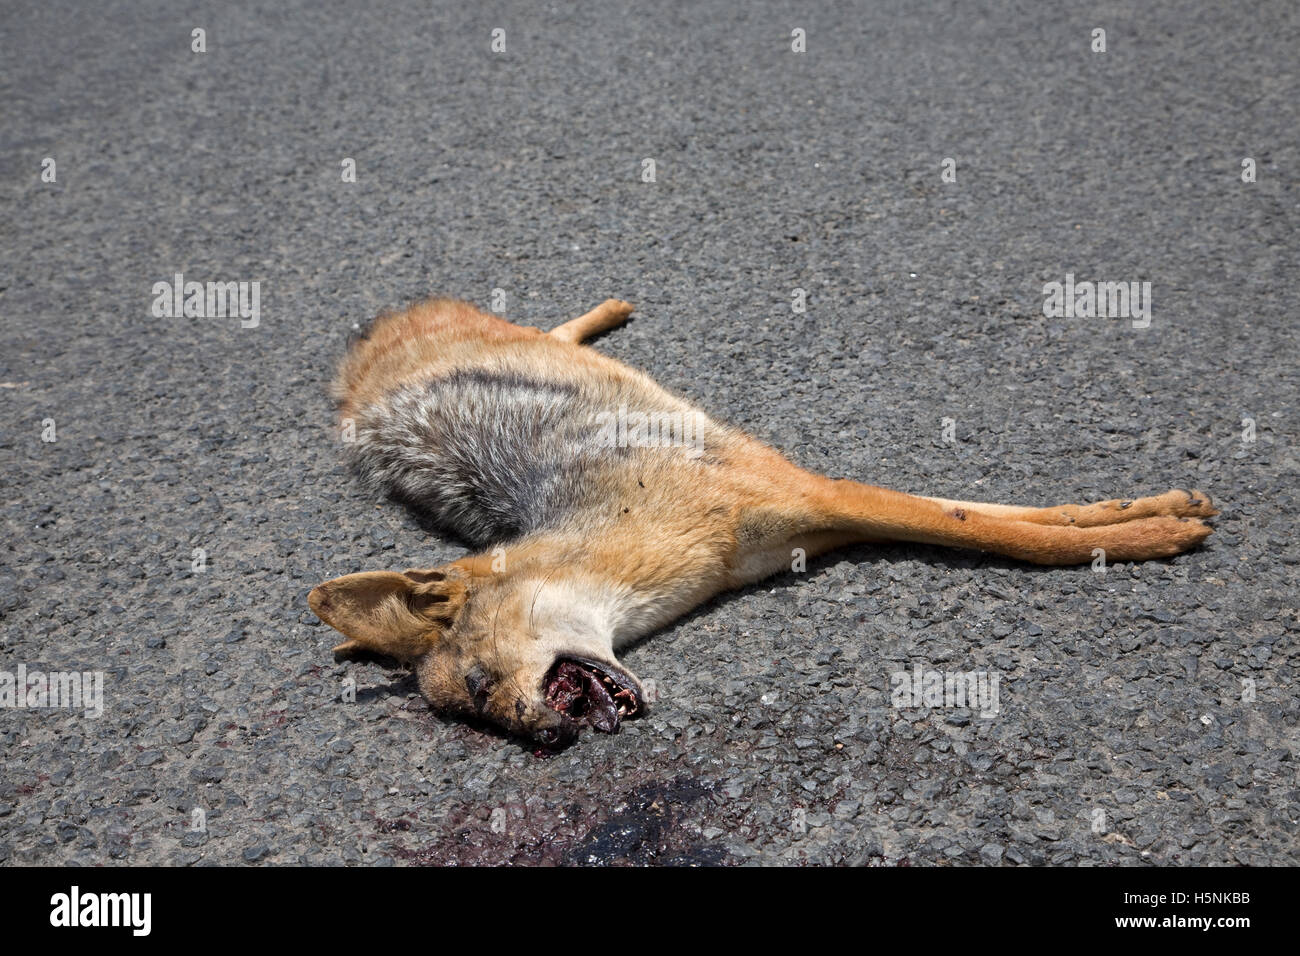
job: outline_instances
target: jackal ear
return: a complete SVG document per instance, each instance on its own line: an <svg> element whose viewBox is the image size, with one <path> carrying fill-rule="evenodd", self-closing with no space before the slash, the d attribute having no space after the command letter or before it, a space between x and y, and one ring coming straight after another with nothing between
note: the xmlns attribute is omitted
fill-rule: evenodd
<svg viewBox="0 0 1300 956"><path fill-rule="evenodd" d="M463 607L468 593L467 576L456 567L397 572L367 572L343 576L321 584L309 593L308 602L313 612L324 622L350 639L334 648L335 660L341 660L363 650L404 660L414 660L433 650L442 634L452 626Z"/></svg>

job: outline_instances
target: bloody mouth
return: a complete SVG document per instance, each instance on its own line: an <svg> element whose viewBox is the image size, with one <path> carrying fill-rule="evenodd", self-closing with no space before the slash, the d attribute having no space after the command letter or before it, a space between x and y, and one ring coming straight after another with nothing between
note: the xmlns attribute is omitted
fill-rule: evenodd
<svg viewBox="0 0 1300 956"><path fill-rule="evenodd" d="M570 658L559 658L545 679L545 701L550 708L564 715L575 724L590 727L605 733L616 733L622 720L636 714L640 709L640 699L633 685L623 683L606 669L592 662Z"/></svg>

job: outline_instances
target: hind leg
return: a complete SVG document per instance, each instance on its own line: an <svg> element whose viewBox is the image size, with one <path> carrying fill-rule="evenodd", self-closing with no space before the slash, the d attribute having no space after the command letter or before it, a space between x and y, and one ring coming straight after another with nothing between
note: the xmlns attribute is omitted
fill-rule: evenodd
<svg viewBox="0 0 1300 956"><path fill-rule="evenodd" d="M579 317L566 322L552 330L549 334L554 337L566 341L579 343L592 336L622 324L632 312L634 308L631 304L621 300L609 299L587 313Z"/></svg>

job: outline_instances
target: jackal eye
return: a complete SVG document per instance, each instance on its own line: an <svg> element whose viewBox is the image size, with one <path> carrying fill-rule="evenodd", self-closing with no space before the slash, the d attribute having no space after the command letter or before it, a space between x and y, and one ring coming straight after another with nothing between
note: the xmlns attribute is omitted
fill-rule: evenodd
<svg viewBox="0 0 1300 956"><path fill-rule="evenodd" d="M466 674L464 679L466 688L476 711L481 714L487 704L490 694L495 682L476 666Z"/></svg>

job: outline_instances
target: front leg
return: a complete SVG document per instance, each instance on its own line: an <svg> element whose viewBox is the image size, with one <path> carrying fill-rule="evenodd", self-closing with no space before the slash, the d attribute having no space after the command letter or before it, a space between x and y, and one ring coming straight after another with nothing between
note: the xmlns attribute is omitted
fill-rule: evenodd
<svg viewBox="0 0 1300 956"><path fill-rule="evenodd" d="M1173 556L1200 544L1213 530L1200 519L1176 511L1110 523L1086 524L1076 517L1075 523L1039 523L949 502L915 496L845 480L827 482L821 486L822 504L833 527L871 537L972 549L994 553L1038 564L1065 565L1091 563L1101 551L1108 560L1143 560ZM1193 498L1197 503L1189 507L1215 513L1206 500ZM1077 515L1092 518L1094 514L1082 508ZM1179 492L1179 500L1188 502L1187 494ZM1126 509L1101 509L1100 514Z"/></svg>
<svg viewBox="0 0 1300 956"><path fill-rule="evenodd" d="M744 451L745 494L749 502L741 511L733 573L738 584L756 580L785 566L795 542L805 538L811 548L823 550L858 542L905 541L979 550L1040 564L1061 565L1091 563L1101 550L1109 560L1142 560L1172 556L1196 546L1213 531L1201 518L1218 514L1205 493L1178 491L1143 499L1032 509L921 497L851 481L832 479L800 469L769 449L751 446Z"/></svg>

